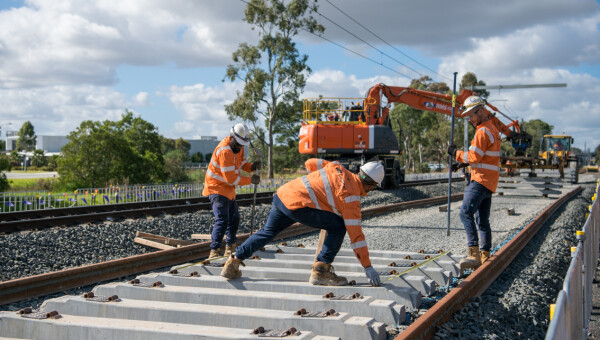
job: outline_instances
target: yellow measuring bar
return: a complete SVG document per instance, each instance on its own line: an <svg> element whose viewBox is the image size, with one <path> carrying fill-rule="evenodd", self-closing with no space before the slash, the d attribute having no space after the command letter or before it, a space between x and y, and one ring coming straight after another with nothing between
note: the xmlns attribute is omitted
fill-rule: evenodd
<svg viewBox="0 0 600 340"><path fill-rule="evenodd" d="M391 277L386 280L387 281L391 280L407 273L426 264L443 256L451 252L449 251L447 251L437 256L410 268L402 272Z"/></svg>

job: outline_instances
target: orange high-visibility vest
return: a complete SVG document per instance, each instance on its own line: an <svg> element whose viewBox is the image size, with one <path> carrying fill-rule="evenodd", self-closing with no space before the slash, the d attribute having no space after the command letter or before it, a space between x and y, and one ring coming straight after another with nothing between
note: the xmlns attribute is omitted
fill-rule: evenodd
<svg viewBox="0 0 600 340"><path fill-rule="evenodd" d="M352 173L337 162L328 162L322 168L287 183L277 190L277 195L288 209L293 210L307 207L331 212L343 218L350 240L351 247L363 267L371 266L366 240L361 227L361 213L360 196L367 196L358 175Z"/></svg>
<svg viewBox="0 0 600 340"><path fill-rule="evenodd" d="M204 187L202 194L205 196L212 194L218 194L226 197L231 200L235 199L236 194L234 189L238 185L246 185L250 184L250 177L240 175L240 168L250 174L252 165L244 158L244 147L235 155L229 146L231 137L227 137L218 144L214 151L205 176Z"/></svg>
<svg viewBox="0 0 600 340"><path fill-rule="evenodd" d="M495 192L497 188L499 176L500 154L501 142L499 133L493 122L489 120L479 125L478 124L475 134L468 152L457 150L456 157L457 161L470 164L471 170L471 179L483 185L491 191Z"/></svg>
<svg viewBox="0 0 600 340"><path fill-rule="evenodd" d="M315 158L310 158L312 159L308 159L305 163L305 166L308 172L309 173L322 169L323 167L332 162L323 159ZM340 164L338 161L333 161L333 163Z"/></svg>

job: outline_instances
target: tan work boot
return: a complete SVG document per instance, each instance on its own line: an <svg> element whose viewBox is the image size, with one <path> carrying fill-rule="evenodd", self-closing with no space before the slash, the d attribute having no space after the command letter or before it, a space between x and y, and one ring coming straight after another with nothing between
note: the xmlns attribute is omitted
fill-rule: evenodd
<svg viewBox="0 0 600 340"><path fill-rule="evenodd" d="M487 261L491 256L490 251L485 251L481 250L480 253L481 257L480 257L482 265L485 261Z"/></svg>
<svg viewBox="0 0 600 340"><path fill-rule="evenodd" d="M481 256L479 246L472 246L468 248L468 254L467 258L461 259L460 262L460 275L461 277L466 269L470 269L474 270L478 268L481 264Z"/></svg>
<svg viewBox="0 0 600 340"><path fill-rule="evenodd" d="M211 249L210 253L208 258L214 258L224 256L220 253L219 249Z"/></svg>
<svg viewBox="0 0 600 340"><path fill-rule="evenodd" d="M340 286L347 285L348 283L347 279L343 277L338 276L334 273L332 265L321 262L315 262L312 268L312 272L310 277L309 282L314 285Z"/></svg>
<svg viewBox="0 0 600 340"><path fill-rule="evenodd" d="M234 252L237 246L237 244L235 243L230 244L232 245L226 245L225 252L224 251L224 256L230 256L232 252Z"/></svg>
<svg viewBox="0 0 600 340"><path fill-rule="evenodd" d="M241 270L239 270L239 265L245 266L245 265L242 261L238 259L233 255L228 258L220 275L228 280L240 278L242 274Z"/></svg>

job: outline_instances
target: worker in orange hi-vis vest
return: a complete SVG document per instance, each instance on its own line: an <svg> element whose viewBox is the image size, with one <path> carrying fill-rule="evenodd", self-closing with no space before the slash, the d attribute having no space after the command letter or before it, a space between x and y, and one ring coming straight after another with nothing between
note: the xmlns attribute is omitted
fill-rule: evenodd
<svg viewBox="0 0 600 340"><path fill-rule="evenodd" d="M306 161L305 164L308 173L309 173L320 170L326 165L332 162L322 159L315 158L311 158ZM341 164L337 161L331 161L336 164Z"/></svg>
<svg viewBox="0 0 600 340"><path fill-rule="evenodd" d="M331 265L343 242L344 236L348 232L351 247L364 269L368 280L374 287L381 284L379 275L371 265L366 240L361 227L361 209L360 198L382 183L385 173L382 165L377 162L370 162L361 166L359 174L352 173L337 162L322 161L321 168L287 183L278 189L274 196L271 210L265 225L242 244L235 249L235 253L229 257L221 273L227 279L241 278L240 264L244 265L242 261L251 257L253 253L271 241L276 235L296 222L315 228L326 230L327 234L321 250L313 264L309 282L315 285L347 285L347 279L336 275ZM309 160L306 167L312 167L313 161L316 169L317 160Z"/></svg>
<svg viewBox="0 0 600 340"><path fill-rule="evenodd" d="M261 181L259 176L255 174L250 177L244 176L240 173L240 169L249 173L261 167L260 161L249 163L244 156L244 146L249 144L249 132L245 124L240 123L231 128L230 135L220 142L214 151L206 173L202 194L210 199L215 220L211 235L212 240L209 258L222 256L219 250L222 246L223 237L226 236L226 243L225 256L229 256L236 246L237 238L237 232L240 220L238 206L235 199L236 195L235 188L239 185L257 184Z"/></svg>
<svg viewBox="0 0 600 340"><path fill-rule="evenodd" d="M471 96L465 100L463 108L470 122L476 129L475 135L467 152L460 150L452 143L449 147L447 152L463 165L469 165L471 169L471 180L464 193L463 201L460 212L460 217L466 231L468 244L468 256L460 261L461 275L465 269L476 269L489 258L492 242L492 237L489 219L491 207L492 195L496 190L498 183L499 175L500 153L501 143L499 131L490 120L491 114L485 107L485 100L478 96ZM479 246L479 236L482 240ZM479 235L476 230L479 226Z"/></svg>

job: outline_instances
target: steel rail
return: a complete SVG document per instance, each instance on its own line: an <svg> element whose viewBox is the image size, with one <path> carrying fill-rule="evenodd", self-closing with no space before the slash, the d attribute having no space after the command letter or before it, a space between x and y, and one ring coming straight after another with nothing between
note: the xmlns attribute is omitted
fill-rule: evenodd
<svg viewBox="0 0 600 340"><path fill-rule="evenodd" d="M481 295L510 264L556 210L583 189L579 186L568 193L564 194L544 210L532 221L488 260L466 278L456 287L413 323L399 334L394 340L419 339L430 339L434 336L436 329L451 318L454 312L458 311L473 297Z"/></svg>
<svg viewBox="0 0 600 340"><path fill-rule="evenodd" d="M172 213L191 212L201 210L208 210L212 208L207 196L200 197L143 202L104 205L84 206L65 208L0 213L0 233L9 233L28 230L41 229L57 226L66 226L103 221L110 219L133 218L159 215L163 213ZM400 188L441 183L449 179L414 181L399 185ZM236 200L239 206L249 206L253 204L253 194L238 194ZM273 192L257 193L256 203L271 203Z"/></svg>
<svg viewBox="0 0 600 340"><path fill-rule="evenodd" d="M210 251L210 241L184 246L170 250L163 250L100 263L17 279L0 282L0 305L49 294L117 278L175 265L207 257ZM367 217L394 211L412 208L428 206L446 202L447 196L440 196L431 198L386 205L362 210L362 216ZM295 224L278 235L276 239L281 239L317 231L318 230L299 224ZM452 195L453 200L462 200L463 194ZM250 233L237 236L240 241L247 239Z"/></svg>

